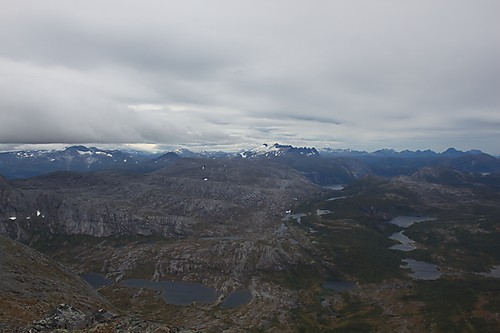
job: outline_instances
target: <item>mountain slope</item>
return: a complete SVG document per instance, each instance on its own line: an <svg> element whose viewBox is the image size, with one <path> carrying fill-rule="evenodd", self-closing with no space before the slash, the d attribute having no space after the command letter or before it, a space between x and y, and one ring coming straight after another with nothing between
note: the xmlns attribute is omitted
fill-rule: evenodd
<svg viewBox="0 0 500 333"><path fill-rule="evenodd" d="M297 170L314 183L322 185L339 184L344 184L349 183L358 178L371 173L371 169L363 163L353 158L323 158L315 148L299 147L295 147L288 145L281 145L277 143L271 146L265 145L258 148L240 153L241 157L247 159L267 160L288 166Z"/></svg>
<svg viewBox="0 0 500 333"><path fill-rule="evenodd" d="M0 330L15 326L23 326L29 324L34 320L42 318L47 311L61 303L67 303L77 307L83 311L96 310L102 308L113 308L110 304L101 297L76 275L46 256L15 241L0 236Z"/></svg>
<svg viewBox="0 0 500 333"><path fill-rule="evenodd" d="M45 150L31 151L21 151L0 153L0 173L8 178L26 178L44 174L56 171L90 171L110 169L127 169L136 168L140 163L151 159L151 155L134 152L129 153L116 150L104 150L93 147L77 146L72 146L63 150L43 151Z"/></svg>

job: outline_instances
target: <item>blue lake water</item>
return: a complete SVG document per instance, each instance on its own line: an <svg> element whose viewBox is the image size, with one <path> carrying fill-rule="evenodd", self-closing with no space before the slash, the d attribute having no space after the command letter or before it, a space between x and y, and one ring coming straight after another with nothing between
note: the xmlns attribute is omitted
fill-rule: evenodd
<svg viewBox="0 0 500 333"><path fill-rule="evenodd" d="M408 237L402 231L395 233L389 237L391 239L400 242L400 244L394 245L389 249L404 251L411 251L415 249L417 249L416 248L414 244L416 243Z"/></svg>
<svg viewBox="0 0 500 333"><path fill-rule="evenodd" d="M211 303L215 302L220 294L216 289L204 286L203 284L195 283L171 281L153 281L142 279L128 279L120 282L121 285L131 288L144 288L161 291L164 301L169 304L180 305L189 305L194 302L205 303Z"/></svg>
<svg viewBox="0 0 500 333"><path fill-rule="evenodd" d="M420 222L435 220L435 218L429 217L406 216L405 216L398 216L387 222L394 224L402 228L406 228L415 223Z"/></svg>
<svg viewBox="0 0 500 333"><path fill-rule="evenodd" d="M84 273L79 276L86 282L95 289L98 289L103 287L108 286L113 284L113 281L111 279L107 279L103 274L95 273Z"/></svg>
<svg viewBox="0 0 500 333"><path fill-rule="evenodd" d="M404 264L400 267L412 270L409 274L413 279L428 280L434 280L439 278L442 274L438 269L438 266L433 264L412 259L403 259ZM390 249L408 252L416 249L415 242L404 234L404 230L392 234L389 238L397 241L401 244L392 245ZM399 216L389 221L389 222L405 229L415 223L434 220L434 218L428 217L406 216Z"/></svg>
<svg viewBox="0 0 500 333"><path fill-rule="evenodd" d="M398 241L400 244L394 245L389 249L404 251L411 251L416 249L415 242L404 234L404 231L400 231L393 234L388 238ZM399 216L389 221L389 223L394 224L402 228L406 228L410 226L415 223L434 220L434 218L428 217L406 216Z"/></svg>
<svg viewBox="0 0 500 333"><path fill-rule="evenodd" d="M406 265L400 267L405 268L409 268L412 272L408 274L414 279L421 280L435 280L440 277L442 273L438 270L438 266L433 264L428 263L411 259L404 259L403 261Z"/></svg>
<svg viewBox="0 0 500 333"><path fill-rule="evenodd" d="M221 304L221 308L226 309L230 309L238 307L248 303L252 298L252 294L247 290L237 290L226 297L222 305Z"/></svg>
<svg viewBox="0 0 500 333"><path fill-rule="evenodd" d="M203 303L214 303L221 294L216 289L205 286L199 283L182 282L174 281L153 281L142 279L127 279L118 283L121 285L130 288L143 288L161 291L162 297L167 304L180 305L189 305L194 302ZM238 307L247 303L252 299L252 295L248 290L240 289L228 295L221 306L224 310ZM115 284L113 280L107 278L102 274L89 272L80 275L80 277L95 289Z"/></svg>

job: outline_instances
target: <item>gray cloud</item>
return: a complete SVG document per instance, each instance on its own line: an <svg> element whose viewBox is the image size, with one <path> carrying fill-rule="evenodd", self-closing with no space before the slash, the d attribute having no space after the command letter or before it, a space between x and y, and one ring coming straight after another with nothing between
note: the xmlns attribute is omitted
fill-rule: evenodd
<svg viewBox="0 0 500 333"><path fill-rule="evenodd" d="M212 1L208 3L193 1L88 1L76 4L64 1L8 3L0 14L0 142L4 144L42 143L157 143L163 145L211 146L229 147L280 141L291 144L376 149L383 147L419 149L454 146L464 149L477 148L498 154L500 107L500 22L497 18L500 4L494 1L364 1L358 2L316 1Z"/></svg>

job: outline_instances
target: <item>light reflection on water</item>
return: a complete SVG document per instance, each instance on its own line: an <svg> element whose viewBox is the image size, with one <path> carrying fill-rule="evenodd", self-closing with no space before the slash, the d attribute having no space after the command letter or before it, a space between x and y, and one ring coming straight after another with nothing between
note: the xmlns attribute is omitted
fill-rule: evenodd
<svg viewBox="0 0 500 333"><path fill-rule="evenodd" d="M403 231L402 231L395 233L389 237L390 239L395 240L400 242L400 244L393 245L390 249L403 251L407 252L416 249L415 242L404 234Z"/></svg>

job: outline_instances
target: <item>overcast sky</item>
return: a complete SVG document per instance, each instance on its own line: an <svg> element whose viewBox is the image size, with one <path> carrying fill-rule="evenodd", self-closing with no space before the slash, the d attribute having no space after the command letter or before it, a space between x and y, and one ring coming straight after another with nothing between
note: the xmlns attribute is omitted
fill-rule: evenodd
<svg viewBox="0 0 500 333"><path fill-rule="evenodd" d="M0 149L52 143L132 146L167 147L184 146L194 149L224 149L256 146L266 142L308 146L373 150L382 148L443 150L451 146L465 150L475 148L494 154L500 154L500 1L470 0L383 0L323 1L265 0L88 1L0 1Z"/></svg>

